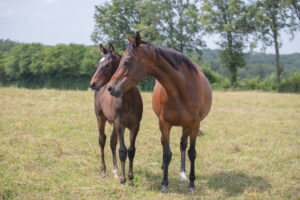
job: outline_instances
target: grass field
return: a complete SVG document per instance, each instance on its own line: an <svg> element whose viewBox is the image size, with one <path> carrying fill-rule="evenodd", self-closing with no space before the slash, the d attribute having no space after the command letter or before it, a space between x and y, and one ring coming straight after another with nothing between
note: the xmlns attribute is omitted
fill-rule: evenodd
<svg viewBox="0 0 300 200"><path fill-rule="evenodd" d="M189 192L187 182L180 182L179 172L180 164L180 153L179 144L181 133L180 128L173 128L171 132L171 148L173 155L169 170L169 178L170 182L168 194L160 194L161 184L161 159L162 149L160 141L157 119L152 110L151 103L151 93L143 93L144 110L142 122L139 134L137 138L137 149L134 166L135 187L119 185L119 180L113 178L111 153L108 139L105 149L106 153L107 175L106 179L101 179L97 128L93 108L93 91L32 90L11 88L0 88L0 199L173 199L300 199L300 95L256 92L221 92L217 91L213 93L213 104L211 112L201 125L201 129L206 135L197 138L196 178L196 185L197 189L194 194ZM109 138L112 130L111 126L107 124L106 133ZM128 131L126 131L126 141L128 146ZM187 158L187 171L189 174L189 162ZM128 171L128 159L126 169Z"/></svg>

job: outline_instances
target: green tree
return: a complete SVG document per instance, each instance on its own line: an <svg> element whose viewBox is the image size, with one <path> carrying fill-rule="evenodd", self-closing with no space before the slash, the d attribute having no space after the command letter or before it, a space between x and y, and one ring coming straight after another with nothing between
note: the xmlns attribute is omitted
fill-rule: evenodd
<svg viewBox="0 0 300 200"><path fill-rule="evenodd" d="M249 24L246 23L248 15L247 7L244 1L238 0L204 0L202 7L201 19L202 25L207 33L213 33L221 35L221 40L218 44L222 50L219 55L220 63L225 67L229 69L231 82L233 84L235 84L237 80L237 69L245 66L245 55L242 50L245 48L245 41L247 38L247 33L251 31Z"/></svg>
<svg viewBox="0 0 300 200"><path fill-rule="evenodd" d="M161 14L165 11L163 9L164 7L160 0L141 0L137 3L135 8L137 13L138 13L137 18L137 23L133 24L133 28L141 33L143 40L155 44L159 45L163 45L163 43L167 38L167 36L162 34L163 33L162 28L162 23L163 23Z"/></svg>
<svg viewBox="0 0 300 200"><path fill-rule="evenodd" d="M5 39L0 39L0 50L4 52L8 52L16 45L18 45L18 42L13 41L8 39L4 40Z"/></svg>
<svg viewBox="0 0 300 200"><path fill-rule="evenodd" d="M161 24L163 33L166 39L164 43L167 46L181 52L189 52L196 51L200 54L199 59L201 56L201 48L205 46L201 38L201 26L199 22L199 11L196 5L198 2L197 0L193 1L185 0L165 0L161 2L162 6L161 11L160 17L161 15Z"/></svg>
<svg viewBox="0 0 300 200"><path fill-rule="evenodd" d="M137 1L131 0L114 0L110 3L107 2L102 5L95 6L95 12L94 16L96 24L94 30L92 34L92 40L96 43L102 43L106 44L106 43L110 42L114 45L117 50L125 50L125 44L126 34L134 34L133 28L133 24L137 24L137 14L135 7Z"/></svg>
<svg viewBox="0 0 300 200"><path fill-rule="evenodd" d="M286 5L287 0L257 0L255 3L255 11L256 38L261 41L262 41L265 46L269 46L274 45L275 51L275 57L276 79L279 84L280 82L280 74L281 70L280 67L280 56L279 52L280 44L280 32L284 30L289 31L292 36L297 29L299 25L296 21L295 13L291 12L289 8Z"/></svg>
<svg viewBox="0 0 300 200"><path fill-rule="evenodd" d="M5 65L6 61L7 62L6 58L7 60L7 54L0 50L0 82L2 82L6 81Z"/></svg>

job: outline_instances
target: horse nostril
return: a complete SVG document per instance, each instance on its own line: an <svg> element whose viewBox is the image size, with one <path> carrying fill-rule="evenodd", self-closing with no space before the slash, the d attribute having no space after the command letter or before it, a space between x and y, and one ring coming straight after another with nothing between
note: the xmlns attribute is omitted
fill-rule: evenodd
<svg viewBox="0 0 300 200"><path fill-rule="evenodd" d="M108 88L109 93L110 92L112 91L112 87L110 85Z"/></svg>
<svg viewBox="0 0 300 200"><path fill-rule="evenodd" d="M90 86L91 88L95 88L96 85L94 81Z"/></svg>

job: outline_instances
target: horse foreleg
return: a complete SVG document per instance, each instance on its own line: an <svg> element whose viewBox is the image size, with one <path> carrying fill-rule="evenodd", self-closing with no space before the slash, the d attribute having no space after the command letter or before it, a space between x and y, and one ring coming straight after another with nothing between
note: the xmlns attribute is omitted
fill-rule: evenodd
<svg viewBox="0 0 300 200"><path fill-rule="evenodd" d="M168 167L172 157L172 153L170 149L169 140L171 125L165 122L160 121L159 124L160 130L162 135L163 151L163 174L162 189L161 193L167 193L167 187L169 183L168 178Z"/></svg>
<svg viewBox="0 0 300 200"><path fill-rule="evenodd" d="M127 151L124 140L124 129L125 129L121 123L117 120L115 123L115 127L119 141L120 146L119 151L119 156L121 163L121 177L120 182L121 184L125 184L126 183L125 170L125 164L127 156Z"/></svg>
<svg viewBox="0 0 300 200"><path fill-rule="evenodd" d="M130 146L128 150L129 164L128 179L129 177L129 184L133 186L133 177L134 179L133 170L133 162L135 154L136 149L135 147L135 143L136 139L139 129L139 123L138 125L131 129L130 130Z"/></svg>
<svg viewBox="0 0 300 200"><path fill-rule="evenodd" d="M114 176L115 178L119 178L118 173L118 169L116 157L116 148L118 140L117 139L117 135L115 129L115 128L114 126L110 140L110 145L112 153L113 161L113 170Z"/></svg>
<svg viewBox="0 0 300 200"><path fill-rule="evenodd" d="M106 120L104 118L101 118L97 119L98 123L99 139L99 143L101 151L101 171L103 179L105 176L106 178L106 167L104 155L104 149L106 141L106 136L104 131L105 129L105 124Z"/></svg>

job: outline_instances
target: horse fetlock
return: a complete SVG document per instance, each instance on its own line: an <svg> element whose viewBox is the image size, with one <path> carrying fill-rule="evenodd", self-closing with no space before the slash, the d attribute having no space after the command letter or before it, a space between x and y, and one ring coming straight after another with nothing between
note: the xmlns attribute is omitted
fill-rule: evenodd
<svg viewBox="0 0 300 200"><path fill-rule="evenodd" d="M185 171L181 171L179 174L181 179L179 180L183 181L187 181L186 171L185 173Z"/></svg>
<svg viewBox="0 0 300 200"><path fill-rule="evenodd" d="M189 175L189 177L190 183L194 183L195 179L196 179L195 175Z"/></svg>

